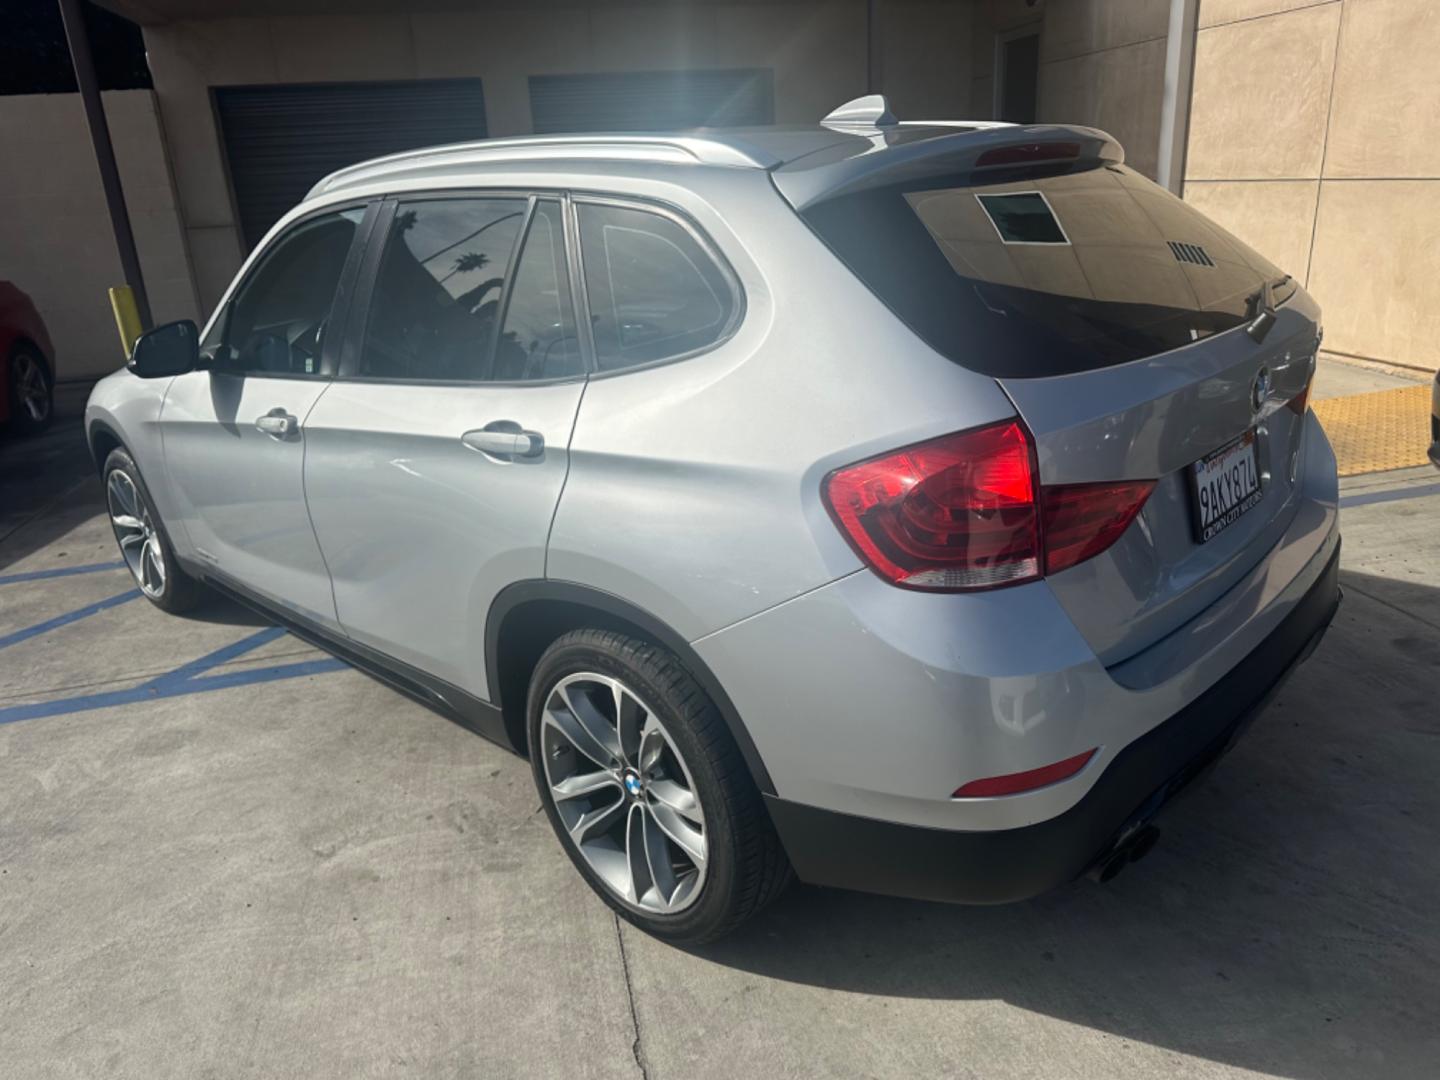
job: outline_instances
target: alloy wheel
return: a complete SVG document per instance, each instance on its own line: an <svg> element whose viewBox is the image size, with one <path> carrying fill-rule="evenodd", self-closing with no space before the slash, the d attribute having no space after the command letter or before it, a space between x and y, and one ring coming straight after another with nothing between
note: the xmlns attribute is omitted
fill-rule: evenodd
<svg viewBox="0 0 1440 1080"><path fill-rule="evenodd" d="M658 715L620 679L588 671L563 678L549 692L541 717L541 747L545 776L558 815L569 838L596 876L626 905L649 914L676 914L697 900L706 877L708 854L705 819L689 769Z"/></svg>
<svg viewBox="0 0 1440 1080"><path fill-rule="evenodd" d="M39 362L33 357L22 352L12 358L15 385L20 406L24 408L33 422L40 423L48 417L51 405L45 374Z"/></svg>
<svg viewBox="0 0 1440 1080"><path fill-rule="evenodd" d="M111 472L107 484L107 499L112 525L123 556L138 585L147 597L156 598L164 592L166 577L166 564L161 539L149 509L131 477L117 468Z"/></svg>

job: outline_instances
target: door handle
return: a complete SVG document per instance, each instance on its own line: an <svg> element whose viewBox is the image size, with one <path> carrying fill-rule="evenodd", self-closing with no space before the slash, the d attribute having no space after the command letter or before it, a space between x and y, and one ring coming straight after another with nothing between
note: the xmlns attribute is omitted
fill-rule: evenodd
<svg viewBox="0 0 1440 1080"><path fill-rule="evenodd" d="M255 419L255 425L256 429L278 440L285 440L298 431L299 422L296 417L286 412L283 407L278 407Z"/></svg>
<svg viewBox="0 0 1440 1080"><path fill-rule="evenodd" d="M483 428L470 431L461 436L462 443L468 447L490 457L505 461L516 458L531 459L540 457L543 453L545 444L543 436L537 432L520 429L513 421L497 421Z"/></svg>

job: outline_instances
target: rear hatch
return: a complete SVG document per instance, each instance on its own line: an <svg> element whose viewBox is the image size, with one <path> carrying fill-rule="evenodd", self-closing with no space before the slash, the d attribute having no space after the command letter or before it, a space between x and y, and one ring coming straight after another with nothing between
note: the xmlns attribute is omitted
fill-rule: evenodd
<svg viewBox="0 0 1440 1080"><path fill-rule="evenodd" d="M1254 567L1280 539L1297 507L1295 481L1305 402L1318 345L1317 308L1287 275L1187 205L1122 164L1116 144L1089 129L1017 128L938 138L927 157L908 142L896 167L886 170L879 152L860 171L856 162L775 172L776 183L826 244L921 337L954 362L998 379L1035 441L1042 485L1155 481L1144 507L1117 542L1100 554L1048 577L1053 590L1100 658L1109 665L1125 660L1201 613ZM824 187L827 167L837 179L832 191Z"/></svg>

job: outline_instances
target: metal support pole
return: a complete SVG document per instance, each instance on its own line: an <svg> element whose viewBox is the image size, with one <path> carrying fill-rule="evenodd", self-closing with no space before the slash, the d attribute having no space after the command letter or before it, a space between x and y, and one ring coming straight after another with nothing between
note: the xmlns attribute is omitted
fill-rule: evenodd
<svg viewBox="0 0 1440 1080"><path fill-rule="evenodd" d="M139 261L96 77L91 50L79 0L58 0L80 94L84 108L126 284L132 289L142 326L147 329L153 324Z"/></svg>
<svg viewBox="0 0 1440 1080"><path fill-rule="evenodd" d="M877 0L866 0L866 94L879 93L879 73L877 31Z"/></svg>
<svg viewBox="0 0 1440 1080"><path fill-rule="evenodd" d="M1197 31L1199 0L1170 0L1170 4L1157 176L1157 182L1177 196L1182 195L1193 85L1194 57Z"/></svg>

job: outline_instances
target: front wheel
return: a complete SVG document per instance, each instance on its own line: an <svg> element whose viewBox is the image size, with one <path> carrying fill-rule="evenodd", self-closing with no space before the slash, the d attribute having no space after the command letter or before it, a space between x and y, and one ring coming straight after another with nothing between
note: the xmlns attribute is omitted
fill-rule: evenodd
<svg viewBox="0 0 1440 1080"><path fill-rule="evenodd" d="M619 914L648 933L677 943L698 944L721 937L751 917L780 893L790 876L790 868L753 782L718 710L672 653L654 644L616 632L590 629L566 633L546 650L532 676L528 705L528 732L534 778L549 820L573 863L592 888Z"/></svg>
<svg viewBox="0 0 1440 1080"><path fill-rule="evenodd" d="M179 565L165 531L133 460L124 450L116 449L108 455L103 468L108 512L121 555L144 596L170 614L189 610L205 596L204 586L187 574Z"/></svg>

